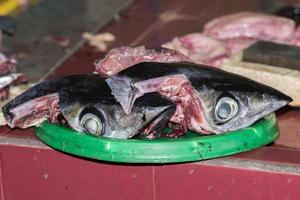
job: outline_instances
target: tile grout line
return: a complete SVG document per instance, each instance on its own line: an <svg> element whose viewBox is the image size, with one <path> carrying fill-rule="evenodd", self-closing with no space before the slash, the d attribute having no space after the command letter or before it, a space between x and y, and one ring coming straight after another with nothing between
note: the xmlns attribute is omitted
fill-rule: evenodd
<svg viewBox="0 0 300 200"><path fill-rule="evenodd" d="M156 188L155 173L155 166L152 166L152 179L153 185L152 183L153 187L153 200L154 200L158 199L156 197Z"/></svg>
<svg viewBox="0 0 300 200"><path fill-rule="evenodd" d="M1 196L1 200L2 200L6 199L4 197L4 193L3 180L2 165L2 161L0 157L0 188Z"/></svg>

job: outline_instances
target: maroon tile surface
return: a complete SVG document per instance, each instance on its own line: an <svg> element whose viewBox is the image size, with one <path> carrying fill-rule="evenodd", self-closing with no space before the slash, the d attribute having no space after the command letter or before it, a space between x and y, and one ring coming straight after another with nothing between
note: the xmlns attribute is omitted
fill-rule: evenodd
<svg viewBox="0 0 300 200"><path fill-rule="evenodd" d="M61 153L48 149L42 149L6 146L0 146L1 163L2 177L4 181L3 189L5 190L4 199L18 200L23 199L29 200L40 199L46 200L61 199L70 199L74 200L91 199L153 199L152 166L146 166L140 167L132 166L116 165L87 160Z"/></svg>
<svg viewBox="0 0 300 200"><path fill-rule="evenodd" d="M171 199L222 199L226 200L239 199L269 199L276 200L289 199L296 200L300 198L300 178L299 174L274 172L244 168L205 165L201 163L194 164L194 163L159 166L142 165L122 165L106 163L79 158L48 149L41 149L25 147L0 146L0 153L2 178L4 179L2 199L42 199L46 200L55 199L70 199L74 200L79 199L154 199L158 200Z"/></svg>
<svg viewBox="0 0 300 200"><path fill-rule="evenodd" d="M256 200L265 200L269 199L276 200L291 199L295 200L300 199L299 187L300 185L300 176L293 174L284 174L234 168L219 167L215 166L193 165L184 164L180 165L176 165L159 167L155 167L156 195L156 199L171 199L176 200L183 199L196 200L200 199L211 200L221 199L226 200L243 200L247 199Z"/></svg>

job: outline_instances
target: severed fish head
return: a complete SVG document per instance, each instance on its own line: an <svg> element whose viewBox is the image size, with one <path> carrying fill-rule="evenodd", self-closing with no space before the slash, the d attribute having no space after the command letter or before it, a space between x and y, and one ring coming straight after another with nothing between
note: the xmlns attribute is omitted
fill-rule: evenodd
<svg viewBox="0 0 300 200"><path fill-rule="evenodd" d="M70 127L79 132L83 132L98 136L118 138L130 138L141 132L146 132L149 137L158 137L165 125L173 114L175 110L175 104L156 93L150 93L136 101L130 114L126 114L120 105L115 99L105 81L97 75L75 75L53 80L44 81L36 85L14 99L3 107L3 112L8 125L11 127L27 128L31 126L36 126L46 120L56 123L62 123Z"/></svg>
<svg viewBox="0 0 300 200"><path fill-rule="evenodd" d="M116 138L130 138L140 133L146 133L148 138L152 138L159 137L163 129L175 111L176 105L155 93L149 93L136 101L130 114L126 114L120 104L116 101L112 95L106 96L100 96L96 94L91 94L86 91L81 91L77 89L76 91L72 90L65 90L61 92L59 96L60 106L62 114L70 126L76 131L89 133L96 136L100 136Z"/></svg>
<svg viewBox="0 0 300 200"><path fill-rule="evenodd" d="M212 67L190 63L156 63L144 62L131 67L117 74L106 79L108 84L116 98L123 107L126 112L129 113L133 102L149 92L157 92L177 104L176 111L171 119L172 122L182 124L185 130L189 129L203 134L220 133L237 130L248 126L270 113L275 111L289 103L292 99L279 91L270 87L247 78Z"/></svg>

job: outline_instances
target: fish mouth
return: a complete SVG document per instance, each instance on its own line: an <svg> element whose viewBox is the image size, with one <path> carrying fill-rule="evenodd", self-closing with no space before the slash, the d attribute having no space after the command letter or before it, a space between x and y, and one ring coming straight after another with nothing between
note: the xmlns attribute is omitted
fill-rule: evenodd
<svg viewBox="0 0 300 200"><path fill-rule="evenodd" d="M283 93L278 91L278 94L276 95L277 101L277 103L278 101L277 106L274 106L274 110L276 110L292 102L293 100L294 99L289 96Z"/></svg>
<svg viewBox="0 0 300 200"><path fill-rule="evenodd" d="M151 139L160 137L164 129L171 118L174 114L176 110L176 105L170 102L170 105L168 106L160 107L157 113L157 116L152 119L151 121L141 133L144 135L146 135L147 138Z"/></svg>

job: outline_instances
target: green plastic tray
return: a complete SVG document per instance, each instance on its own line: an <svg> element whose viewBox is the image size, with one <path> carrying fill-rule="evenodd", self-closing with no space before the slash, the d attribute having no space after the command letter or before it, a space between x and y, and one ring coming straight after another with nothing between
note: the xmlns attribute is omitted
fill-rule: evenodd
<svg viewBox="0 0 300 200"><path fill-rule="evenodd" d="M100 137L96 137L76 132L73 130L59 125L51 124L46 122L35 128L35 133L39 139L48 145L58 150L79 156L106 161L132 163L170 163L196 161L220 157L229 155L254 149L267 144L275 140L279 134L274 113L270 114L250 127L224 134L217 135L201 136L192 132L188 132L186 136L178 138L162 138L150 140L148 139L115 139Z"/></svg>

